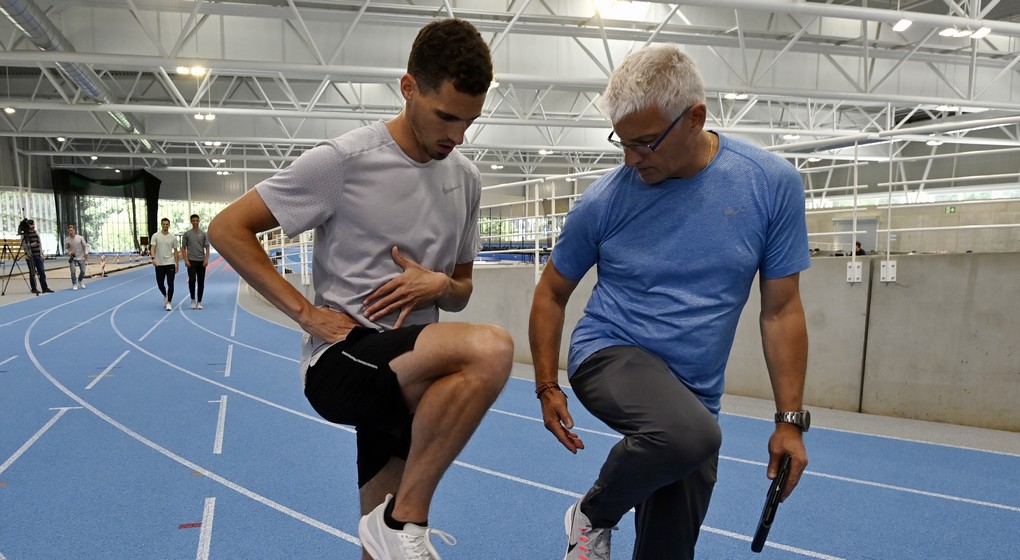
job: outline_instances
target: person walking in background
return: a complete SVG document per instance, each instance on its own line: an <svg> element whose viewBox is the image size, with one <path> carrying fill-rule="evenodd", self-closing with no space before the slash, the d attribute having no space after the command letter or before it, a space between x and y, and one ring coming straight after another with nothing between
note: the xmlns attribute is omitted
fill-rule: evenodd
<svg viewBox="0 0 1020 560"><path fill-rule="evenodd" d="M184 232L181 241L184 262L188 272L188 284L191 301L191 309L203 309L202 305L206 270L210 254L210 245L206 232L200 229L200 218L197 214L193 214L189 217L193 228Z"/></svg>
<svg viewBox="0 0 1020 560"><path fill-rule="evenodd" d="M157 286L164 297L163 304L166 311L171 311L174 292L174 282L175 276L178 271L179 247L177 236L169 232L170 220L164 217L161 221L161 231L154 233L150 238L149 250L151 257L151 262L155 268Z"/></svg>
<svg viewBox="0 0 1020 560"><path fill-rule="evenodd" d="M614 70L600 103L614 126L607 140L624 151L624 163L592 184L571 209L534 293L529 329L538 395L546 428L573 454L585 446L573 429L566 398L557 383L561 335L569 296L590 268L597 268L598 281L571 338L567 371L578 402L624 437L610 451L593 485L565 514L567 541L565 560L609 560L612 528L634 507L636 536L632 560L691 560L716 481L721 435L718 420L726 366L739 318L756 275L760 279L761 309L759 320L764 354L778 412L775 429L767 444L767 478L775 478L784 454L793 459L782 499L795 489L808 460L801 434L809 427L809 414L801 409L807 361L806 321L799 293L799 273L809 267L804 190L797 170L787 161L750 144L706 130L707 109L702 78L693 60L675 45L648 46L631 54Z"/></svg>
<svg viewBox="0 0 1020 560"><path fill-rule="evenodd" d="M480 247L478 224L481 184L479 169L455 148L464 142L467 128L480 116L493 75L490 51L476 28L462 19L436 20L419 30L398 88L405 101L404 111L388 121L378 121L317 145L272 178L263 181L217 215L208 226L211 242L244 280L305 330L302 364L304 392L313 408L328 421L357 427L357 466L362 515L358 528L365 557L380 560L439 560L430 540L429 513L438 484L505 385L512 365L513 340L505 330L493 325L439 322L439 310L458 311L466 306L473 289L473 261ZM314 228L314 305L276 271L255 234L278 226L290 237ZM503 524L498 511L489 522Z"/></svg>
<svg viewBox="0 0 1020 560"><path fill-rule="evenodd" d="M36 230L34 220L29 219L28 222L28 230L24 237L26 248L26 260L34 266L30 266L30 285L32 293L40 293L37 289L36 276L38 276L41 293L51 293L54 291L49 288L46 278L44 262L40 237Z"/></svg>
<svg viewBox="0 0 1020 560"><path fill-rule="evenodd" d="M88 245L83 237L77 233L76 226L72 224L67 226L67 236L64 241L64 245L65 251L69 258L70 274L73 290L84 289L88 254Z"/></svg>

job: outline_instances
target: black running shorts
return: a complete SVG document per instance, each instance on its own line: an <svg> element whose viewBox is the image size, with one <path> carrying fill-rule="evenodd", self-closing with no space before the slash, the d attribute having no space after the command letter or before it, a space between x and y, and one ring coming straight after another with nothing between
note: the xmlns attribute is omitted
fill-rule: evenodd
<svg viewBox="0 0 1020 560"><path fill-rule="evenodd" d="M359 488L377 475L392 457L406 459L410 447L412 415L406 406L396 375L388 366L391 360L412 350L421 331L426 325L414 325L380 333L364 327L355 327L344 341L335 344L324 352L306 374L305 394L309 402L318 414L330 422L355 426L357 430L358 467Z"/></svg>

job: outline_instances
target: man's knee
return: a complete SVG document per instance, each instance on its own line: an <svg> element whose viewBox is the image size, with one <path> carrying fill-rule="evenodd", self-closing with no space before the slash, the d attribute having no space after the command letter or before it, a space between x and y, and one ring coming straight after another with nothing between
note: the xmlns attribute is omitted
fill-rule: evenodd
<svg viewBox="0 0 1020 560"><path fill-rule="evenodd" d="M514 342L509 333L502 328L498 326L490 324L480 324L475 325L477 334L481 339L479 342L479 350L487 354L493 360L505 366L507 377L509 374L509 370L513 360L514 348Z"/></svg>
<svg viewBox="0 0 1020 560"><path fill-rule="evenodd" d="M665 426L659 431L649 433L648 437L656 448L656 452L664 466L679 472L693 471L718 452L722 442L721 430L716 420L709 414L710 418L692 422L688 419Z"/></svg>
<svg viewBox="0 0 1020 560"><path fill-rule="evenodd" d="M471 354L471 359L476 365L485 382L496 385L501 388L508 378L513 363L514 343L512 338L505 330L498 326L490 324L472 324L469 335L463 342Z"/></svg>

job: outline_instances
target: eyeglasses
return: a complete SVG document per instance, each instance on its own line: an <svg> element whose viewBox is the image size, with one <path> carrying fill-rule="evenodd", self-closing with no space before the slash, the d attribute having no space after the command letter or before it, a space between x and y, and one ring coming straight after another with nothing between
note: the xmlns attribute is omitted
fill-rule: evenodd
<svg viewBox="0 0 1020 560"><path fill-rule="evenodd" d="M637 154L646 155L653 153L657 147L661 144L677 123L682 120L691 107L688 107L677 117L653 144L631 144L625 143L613 138L615 131L611 131L607 138L608 142L620 149L629 149Z"/></svg>

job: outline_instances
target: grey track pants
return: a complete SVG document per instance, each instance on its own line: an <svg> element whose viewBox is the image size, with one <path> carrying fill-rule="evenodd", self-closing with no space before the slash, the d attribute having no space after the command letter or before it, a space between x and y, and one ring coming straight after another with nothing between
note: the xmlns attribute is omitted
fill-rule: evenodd
<svg viewBox="0 0 1020 560"><path fill-rule="evenodd" d="M595 353L585 361L571 378L571 385L581 403L594 415L625 437L611 449L595 483L583 499L581 508L595 527L613 527L631 507L636 508L636 539L633 560L684 560L693 558L696 541L709 504L716 479L721 433L717 420L689 389L675 377L661 359L634 346L613 346Z"/></svg>

